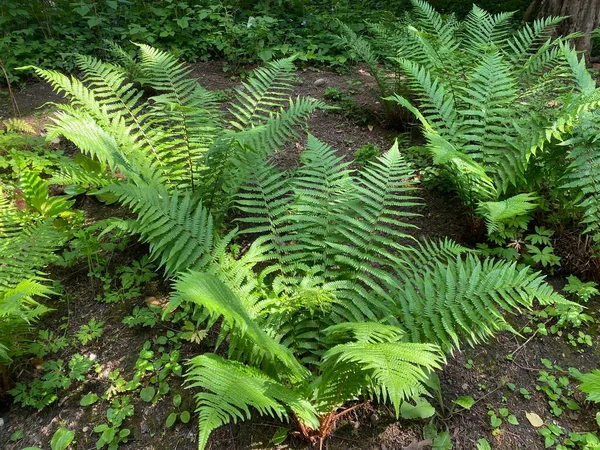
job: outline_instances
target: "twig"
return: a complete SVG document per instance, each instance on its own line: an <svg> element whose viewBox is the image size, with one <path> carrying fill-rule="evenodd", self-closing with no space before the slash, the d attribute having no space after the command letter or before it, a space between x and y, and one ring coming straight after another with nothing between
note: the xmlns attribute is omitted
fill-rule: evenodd
<svg viewBox="0 0 600 450"><path fill-rule="evenodd" d="M528 343L536 337L540 329L539 326L534 333L522 344L519 347L509 354L513 356L518 352L524 348ZM553 319L550 319L545 322L544 321L544 326L549 322Z"/></svg>
<svg viewBox="0 0 600 450"><path fill-rule="evenodd" d="M18 105L11 86L10 80L4 66L1 57L0 60L0 68L2 71L6 80L10 98L11 100L11 105L16 116L20 117L21 115Z"/></svg>

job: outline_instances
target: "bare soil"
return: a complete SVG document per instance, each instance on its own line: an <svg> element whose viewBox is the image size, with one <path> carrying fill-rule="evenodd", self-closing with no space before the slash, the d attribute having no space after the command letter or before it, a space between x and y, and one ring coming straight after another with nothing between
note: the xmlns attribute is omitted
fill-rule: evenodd
<svg viewBox="0 0 600 450"><path fill-rule="evenodd" d="M568 430L589 431L596 429L593 407L581 401L582 411L553 417L543 393L536 390L539 371L545 369L539 360L545 358L564 368L575 367L582 371L600 367L600 357L597 331L592 329L593 345L580 352L558 336L537 336L529 340L506 333L487 344L465 349L448 358L448 364L440 374L443 390L443 401L447 408L460 396L471 395L478 401L471 410L457 412L437 420L438 427L448 427L455 450L474 450L478 439L485 438L498 450L544 450L544 440L524 416L529 411ZM164 333L165 329L130 328L121 321L136 306L143 306L147 296L165 298L169 288L162 283L151 283L140 298L114 304L98 303L87 275L87 265L67 270L54 268L52 275L63 284L64 293L45 302L56 311L44 317L41 326L69 336L93 317L106 323L102 339L77 350L85 356L94 355L104 370L98 375L90 374L84 383L63 394L56 403L40 411L4 403L0 405L0 449L18 450L28 446L49 447L50 437L61 424L76 431L77 440L74 449L94 449L97 436L93 431L94 426L105 421L107 402L102 401L91 407L79 407L80 398L89 391L101 395L109 384L106 374L117 367L127 379L133 373L135 361L144 342ZM355 150L365 144L376 144L384 150L390 147L396 135L385 121L377 99L375 81L358 67L354 73L342 75L331 72L309 69L299 72L299 84L294 94L322 98L326 87L334 87L347 94L352 88L354 102L369 114L370 120L359 124L344 115L343 111L320 111L308 122L308 131L352 160ZM367 403L347 417L324 447L331 450L416 449L423 438L422 429L427 420L397 421L389 406ZM165 427L165 420L173 409L170 396L164 396L155 404L144 403L134 393L135 415L126 422L134 439L119 448L135 450L166 449L191 450L196 448L197 423L195 417L187 424L178 423L172 428ZM425 203L419 210L421 216L414 219L416 237L441 238L448 237L462 243L471 242L471 231L460 203L447 194L424 187L421 193ZM213 450L307 448L305 442L292 438L277 447L268 443L281 423L256 416L252 421L222 427L213 434L209 447ZM38 107L49 101L62 101L45 83L33 83L15 94L23 118L42 132L47 113ZM238 80L223 72L218 61L195 65L193 75L208 89L230 89L240 84ZM87 198L77 205L93 220L123 214L117 207L107 207ZM507 407L518 419L519 425L504 424L493 432L487 412ZM25 381L36 375L36 368L29 359L12 366L11 382ZM143 256L147 249L143 245L134 244L110 263L113 268ZM286 166L293 167L306 142L302 133L295 144L278 156ZM193 411L193 399L181 385L181 379L170 380L171 392L182 392L185 407ZM13 116L7 96L0 96L0 118ZM189 344L182 348L184 359L209 349ZM11 443L9 435L19 429L25 430L24 439ZM76 351L71 346L53 357L67 359ZM517 329L528 324L527 316L514 317ZM528 401L517 392L524 387L532 394ZM591 302L590 313L597 319L598 304ZM559 289L565 282L559 278L550 280ZM515 393L507 387L507 383L515 383ZM505 357L515 351L514 360ZM314 85L318 79L326 82Z"/></svg>

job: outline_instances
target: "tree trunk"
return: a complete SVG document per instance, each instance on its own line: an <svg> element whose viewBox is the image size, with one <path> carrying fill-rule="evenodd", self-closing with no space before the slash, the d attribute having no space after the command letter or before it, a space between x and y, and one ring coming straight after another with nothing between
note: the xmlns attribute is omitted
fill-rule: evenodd
<svg viewBox="0 0 600 450"><path fill-rule="evenodd" d="M525 14L525 20L529 20L535 17L560 16L570 16L560 24L557 30L558 34L565 35L576 32L582 32L585 36L574 41L577 49L583 52L588 60L591 52L591 32L600 25L600 0L533 0Z"/></svg>

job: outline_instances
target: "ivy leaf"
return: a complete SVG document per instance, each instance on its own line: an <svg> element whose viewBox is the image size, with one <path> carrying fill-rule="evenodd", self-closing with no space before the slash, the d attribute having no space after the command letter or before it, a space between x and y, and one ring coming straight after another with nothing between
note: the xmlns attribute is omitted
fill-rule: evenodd
<svg viewBox="0 0 600 450"><path fill-rule="evenodd" d="M182 398L180 394L176 394L173 398L173 403L174 407L178 408L181 404L182 402Z"/></svg>
<svg viewBox="0 0 600 450"><path fill-rule="evenodd" d="M511 415L508 416L507 421L511 424L517 426L515 425L519 425L519 422L516 416L511 414Z"/></svg>
<svg viewBox="0 0 600 450"><path fill-rule="evenodd" d="M176 20L177 24L181 29L184 29L188 27L189 26L189 22L187 17L183 17Z"/></svg>
<svg viewBox="0 0 600 450"><path fill-rule="evenodd" d="M283 443L287 438L289 430L288 428L283 427L279 427L275 432L270 441L271 444L275 445L279 445Z"/></svg>
<svg viewBox="0 0 600 450"><path fill-rule="evenodd" d="M403 418L408 419L427 418L433 416L435 413L435 408L426 400L419 397L415 399L416 404L414 405L408 402L403 402L400 409L400 413Z"/></svg>
<svg viewBox="0 0 600 450"><path fill-rule="evenodd" d="M19 429L11 434L10 436L10 440L14 442L17 441L21 440L24 436L24 432L23 429Z"/></svg>

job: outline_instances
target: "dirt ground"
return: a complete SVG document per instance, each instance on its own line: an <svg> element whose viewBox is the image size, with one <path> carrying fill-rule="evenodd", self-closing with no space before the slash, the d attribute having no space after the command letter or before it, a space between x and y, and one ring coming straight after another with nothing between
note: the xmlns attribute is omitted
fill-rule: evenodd
<svg viewBox="0 0 600 450"><path fill-rule="evenodd" d="M465 349L448 358L448 364L440 374L443 390L443 402L447 407L460 396L471 395L478 401L471 410L455 412L437 420L438 428L448 427L455 450L476 450L476 441L484 437L498 450L544 450L544 439L525 417L526 412L533 412L571 431L592 431L596 428L593 407L582 402L583 410L553 418L546 399L536 388L542 357L564 368L575 367L582 371L600 367L598 334L591 330L593 345L578 351L557 336L538 336L529 340L504 333L486 345ZM121 321L136 306L143 306L145 296L167 296L167 287L154 283L147 288L143 297L114 304L103 304L96 301L87 276L87 266L67 270L53 269L53 275L64 285L64 295L45 301L56 311L44 317L41 326L65 334L72 334L92 317L106 322L103 338L84 347L83 356L94 354L104 371L98 376L90 376L82 386L60 397L59 401L39 412L5 402L0 405L0 449L16 450L35 445L47 450L50 437L61 423L77 431L76 449L94 449L97 437L92 428L105 419L106 402L100 402L91 409L78 406L82 395L91 391L101 395L108 384L106 373L116 367L129 377L143 342L165 332L159 326L148 333L147 329L126 327ZM363 69L357 68L353 73L342 75L325 71L308 69L299 72L299 82L295 94L322 99L326 88L335 88L351 96L355 104L367 113L368 120L359 122L339 111L318 111L308 123L309 132L350 158L359 146L374 143L384 150L390 147L397 134L386 123L377 100L375 82ZM339 425L333 437L324 444L325 449L384 450L430 448L416 445L423 439L422 430L427 420L396 421L390 407L369 403L358 409ZM169 396L165 396L155 404L144 403L134 394L135 414L127 423L135 439L119 447L123 449L190 450L197 448L196 439L197 425L194 417L188 424L179 423L169 429L163 425L172 408ZM417 237L440 238L449 237L463 243L471 242L470 229L459 202L447 194L424 187L421 193L425 204L418 210L422 215L414 219ZM213 434L209 448L215 450L286 448L307 448L305 443L293 438L278 446L269 445L269 441L280 424L266 418L255 417L252 421L222 427ZM62 101L46 84L31 82L15 95L21 114L41 132L48 113L38 107L49 101ZM222 71L219 63L211 62L195 65L193 75L208 89L231 89L240 82ZM86 211L91 219L123 213L116 207L102 206L87 197L76 205ZM519 425L504 424L493 434L488 411L506 407L517 417ZM11 380L26 380L36 373L29 360L12 366ZM142 256L146 250L142 244L132 244L112 265L124 264ZM306 140L303 136L279 157L292 167L295 163ZM179 378L171 383L171 392L183 392L185 406L193 410L191 396L184 391ZM9 117L12 113L8 96L0 96L0 116ZM205 350L202 346L185 344L182 350L185 359ZM9 435L19 429L25 429L24 438L16 443L9 441ZM526 326L528 319L524 316L514 317L518 328ZM519 388L525 388L532 394L528 401L518 394ZM67 349L55 356L68 360L73 350ZM590 314L597 318L597 305L590 303ZM551 282L559 288L565 282L556 277ZM67 326L59 329L62 317L68 317ZM514 359L509 361L505 356L516 351ZM507 386L511 382L517 387L515 393Z"/></svg>

